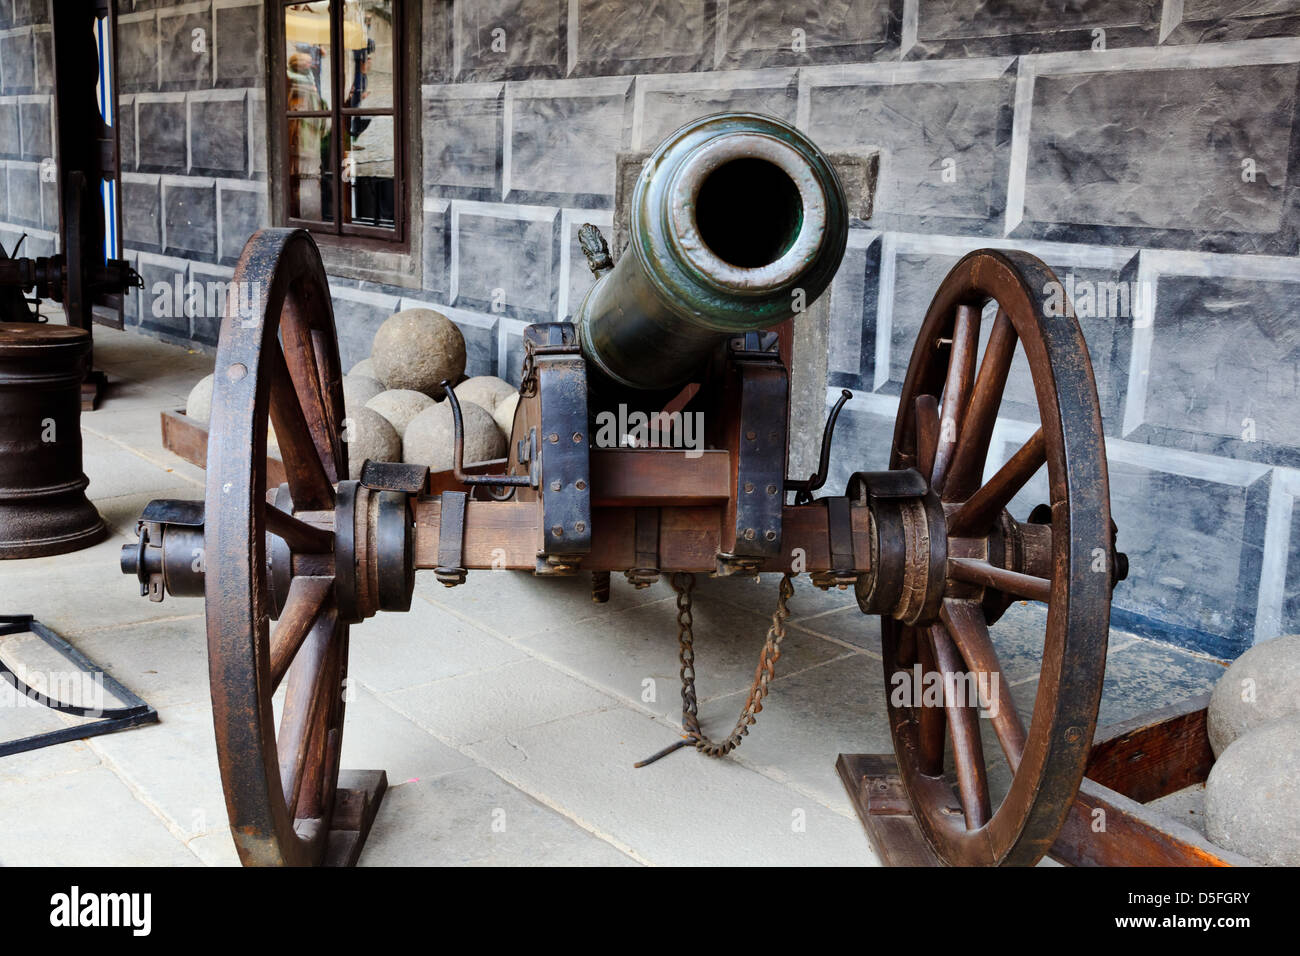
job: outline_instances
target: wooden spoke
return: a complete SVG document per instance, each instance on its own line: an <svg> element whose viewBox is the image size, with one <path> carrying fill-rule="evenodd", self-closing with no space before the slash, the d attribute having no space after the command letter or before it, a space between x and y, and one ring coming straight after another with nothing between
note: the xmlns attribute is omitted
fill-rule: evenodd
<svg viewBox="0 0 1300 956"><path fill-rule="evenodd" d="M941 611L941 618L967 666L978 675L990 675L983 686L994 692L995 698L990 709L992 722L1000 744L1013 773L1018 769L1024 749L1027 734L1013 701L1009 682L1003 672L985 622L982 608L975 602L948 599L944 601ZM989 687L995 679L996 687Z"/></svg>
<svg viewBox="0 0 1300 956"><path fill-rule="evenodd" d="M909 627L901 627L899 636L896 645L896 660L900 666L909 668L920 659L918 647L917 629Z"/></svg>
<svg viewBox="0 0 1300 956"><path fill-rule="evenodd" d="M918 471L924 476L930 476L933 472L938 443L940 426L937 398L928 394L917 395L915 403L917 452L916 465Z"/></svg>
<svg viewBox="0 0 1300 956"><path fill-rule="evenodd" d="M333 483L323 464L279 342L274 340L265 350L264 356L270 381L271 417L282 454L293 501L298 510L331 510L334 505Z"/></svg>
<svg viewBox="0 0 1300 956"><path fill-rule="evenodd" d="M981 560L968 558L948 558L947 575L955 580L994 589L1019 598L1047 603L1050 599L1051 587L1050 580L1005 569Z"/></svg>
<svg viewBox="0 0 1300 956"><path fill-rule="evenodd" d="M1040 427L984 486L977 491L949 518L948 531L949 537L965 537L986 534L1002 511L1045 462L1045 445L1042 431Z"/></svg>
<svg viewBox="0 0 1300 956"><path fill-rule="evenodd" d="M268 531L281 538L297 553L331 553L334 549L334 536L332 532L307 523L269 503L265 507L265 518Z"/></svg>
<svg viewBox="0 0 1300 956"><path fill-rule="evenodd" d="M311 333L313 352L317 369L320 375L320 382L329 433L334 439L337 474L341 480L346 477L347 469L346 445L343 440L343 419L346 414L342 405L336 405L332 399L336 386L341 390L342 378L335 366L329 361L329 352L335 346L322 330L313 329Z"/></svg>
<svg viewBox="0 0 1300 956"><path fill-rule="evenodd" d="M284 609L276 624L270 640L270 667L272 693L278 687L299 649L323 613L329 618L337 617L337 612L331 601L327 610L326 603L330 596L333 582L329 577L294 577L292 581Z"/></svg>
<svg viewBox="0 0 1300 956"><path fill-rule="evenodd" d="M317 454L332 484L347 475L339 475L336 443L340 439L327 408L311 329L291 298L286 301L281 321L282 348L302 412L316 449Z"/></svg>
<svg viewBox="0 0 1300 956"><path fill-rule="evenodd" d="M914 712L917 716L918 732L918 770L927 776L938 777L943 774L944 754L944 742L946 729L945 712L940 708L925 705L923 699L919 705L914 699ZM915 640L923 676L938 671L935 656L928 630L909 629ZM923 687L913 689L914 694L923 691Z"/></svg>
<svg viewBox="0 0 1300 956"><path fill-rule="evenodd" d="M987 823L992 813L978 720L978 711L967 702L957 699L954 692L956 675L964 671L960 658L945 628L941 625L932 625L929 629L938 668L944 679L944 706L952 742L958 781L958 792L968 829L976 829Z"/></svg>
<svg viewBox="0 0 1300 956"><path fill-rule="evenodd" d="M292 810L297 806L305 769L312 754L309 745L313 727L322 717L320 711L328 706L330 675L329 661L337 624L336 616L322 616L304 642L289 671L287 691L277 741L283 795L287 806Z"/></svg>
<svg viewBox="0 0 1300 956"><path fill-rule="evenodd" d="M943 397L938 441L931 482L937 492L943 490L970 394L975 369L979 336L980 311L972 306L961 304L956 307L950 352Z"/></svg>
<svg viewBox="0 0 1300 956"><path fill-rule="evenodd" d="M295 804L290 810L296 819L316 819L323 816L324 810L325 784L336 776L338 749L334 744L339 731L334 727L335 712L342 704L342 694L329 694L314 708L313 719L308 736L307 753L313 755L324 755L324 759L308 760L305 765ZM333 686L333 676L338 666L336 649L332 645L327 667L331 677L329 686Z"/></svg>
<svg viewBox="0 0 1300 956"><path fill-rule="evenodd" d="M985 464L987 452L1018 341L1013 324L1003 309L999 309L995 319L965 415L944 488L944 500L963 501L978 488Z"/></svg>

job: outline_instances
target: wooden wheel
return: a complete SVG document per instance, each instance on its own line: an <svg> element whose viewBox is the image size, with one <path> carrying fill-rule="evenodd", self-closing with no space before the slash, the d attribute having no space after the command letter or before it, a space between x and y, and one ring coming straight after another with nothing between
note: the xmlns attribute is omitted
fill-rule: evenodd
<svg viewBox="0 0 1300 956"><path fill-rule="evenodd" d="M982 250L965 256L942 282L924 320L903 385L889 468L918 470L941 501L947 528L946 580L935 611L908 624L887 616L881 622L886 683L916 664L946 676L942 708L887 698L896 756L916 819L941 859L955 865L1033 864L1049 850L1080 785L1092 741L1104 675L1111 591L1117 578L1102 425L1088 349L1071 308L1064 317L1046 314L1047 292L1058 279L1041 261L1025 253ZM1028 728L1015 708L1013 689L999 662L990 628L1013 600L1046 603L1046 622L1035 704ZM1017 342L1023 347L1032 375L1041 427L986 483L981 477ZM978 671L997 677L991 723L999 745L987 754L981 740L979 711L948 677ZM1017 522L1005 508L1045 463L1048 471L1050 514L1037 509L1032 523ZM1007 761L1011 783L999 803L990 799L990 773L997 758ZM981 321L991 300L998 305L982 358L977 363Z"/></svg>
<svg viewBox="0 0 1300 956"><path fill-rule="evenodd" d="M258 232L247 243L236 269L219 340L208 449L204 547L206 571L205 590L211 690L218 754L232 834L244 865L297 865L318 863L324 855L337 780L342 731L349 624L340 612L335 577L334 515L347 488L336 485L347 476L340 363L327 281L317 247L306 231L277 229ZM268 503L266 460L268 420L273 423L288 480ZM284 696L278 727L272 700L283 682ZM254 315L240 315L240 301L258 303Z"/></svg>

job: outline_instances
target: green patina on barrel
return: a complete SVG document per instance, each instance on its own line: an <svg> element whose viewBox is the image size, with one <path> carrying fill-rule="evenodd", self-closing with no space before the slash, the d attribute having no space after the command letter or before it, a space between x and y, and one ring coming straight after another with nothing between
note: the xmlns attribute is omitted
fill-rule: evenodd
<svg viewBox="0 0 1300 956"><path fill-rule="evenodd" d="M89 365L91 338L84 329L31 323L0 323L0 558L24 558L63 553L86 547L104 538L105 524L85 494L88 481L82 469L81 410L81 384Z"/></svg>
<svg viewBox="0 0 1300 956"><path fill-rule="evenodd" d="M584 355L605 377L624 386L648 390L670 388L688 381L724 337L775 326L808 307L828 286L845 252L849 220L844 190L827 157L804 134L776 118L752 113L723 113L695 120L670 135L647 160L633 191L629 213L630 242L615 267L596 282L574 315Z"/></svg>

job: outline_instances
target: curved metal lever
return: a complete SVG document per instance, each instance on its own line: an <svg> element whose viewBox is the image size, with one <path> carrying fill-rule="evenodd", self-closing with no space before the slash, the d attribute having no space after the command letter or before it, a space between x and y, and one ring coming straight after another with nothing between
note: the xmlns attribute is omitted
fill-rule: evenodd
<svg viewBox="0 0 1300 956"><path fill-rule="evenodd" d="M812 494L823 486L828 475L830 453L834 431L839 414L846 402L853 397L849 389L842 389L841 394L830 412L824 428L817 471L807 480L799 480L785 479L784 490L796 492L795 505L804 504L812 501Z"/></svg>
<svg viewBox="0 0 1300 956"><path fill-rule="evenodd" d="M453 474L457 481L465 485L508 486L531 486L532 480L529 475L466 475L463 470L464 440L464 433L461 409L449 380L444 380L439 384L443 387L453 415L454 443Z"/></svg>

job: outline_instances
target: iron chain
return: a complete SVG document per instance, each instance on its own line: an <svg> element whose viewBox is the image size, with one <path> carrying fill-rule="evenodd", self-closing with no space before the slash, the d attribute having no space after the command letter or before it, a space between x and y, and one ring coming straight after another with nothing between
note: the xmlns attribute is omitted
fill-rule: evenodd
<svg viewBox="0 0 1300 956"><path fill-rule="evenodd" d="M684 746L693 746L700 752L711 757L723 757L738 747L762 710L764 698L768 695L785 634L785 623L789 615L787 602L794 592L791 574L784 574L779 586L777 607L760 653L754 679L739 717L731 733L721 742L715 741L703 733L698 717L698 700L695 685L695 662L693 644L692 592L695 581L694 574L678 572L671 575L670 582L676 595L684 739L635 765L642 767Z"/></svg>

